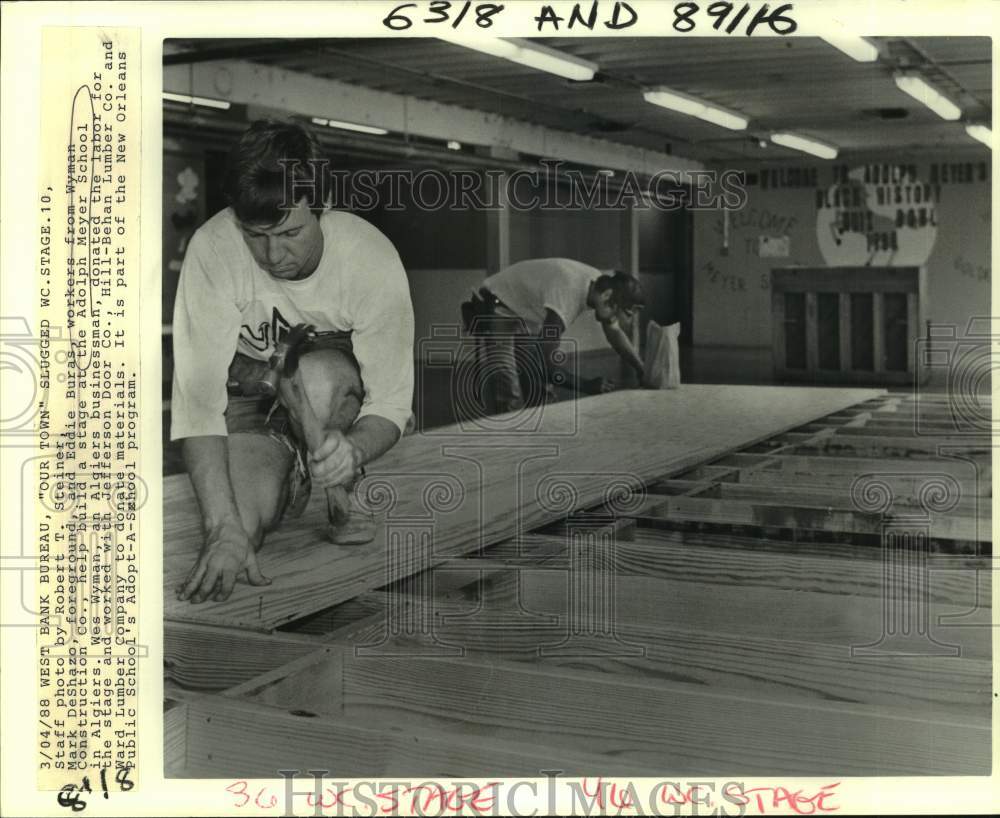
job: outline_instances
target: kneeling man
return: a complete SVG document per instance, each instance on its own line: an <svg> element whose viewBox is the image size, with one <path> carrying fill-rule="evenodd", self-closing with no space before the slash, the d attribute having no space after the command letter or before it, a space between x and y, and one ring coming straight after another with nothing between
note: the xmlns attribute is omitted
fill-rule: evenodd
<svg viewBox="0 0 1000 818"><path fill-rule="evenodd" d="M333 490L350 489L363 466L395 445L410 419L413 387L413 315L406 275L394 246L374 227L356 215L324 209L320 146L306 130L295 124L266 120L253 123L232 150L224 184L229 206L208 220L192 237L182 267L173 321L174 362L171 438L182 440L183 456L203 518L204 546L177 596L196 602L228 599L238 579L259 586L270 582L259 570L256 555L265 535L287 515L302 513L313 481ZM297 383L310 412L304 417L300 405L260 394L278 344L303 323L314 328L299 360ZM334 521L330 539L346 544L373 539L374 523L357 509L351 494L351 512Z"/></svg>

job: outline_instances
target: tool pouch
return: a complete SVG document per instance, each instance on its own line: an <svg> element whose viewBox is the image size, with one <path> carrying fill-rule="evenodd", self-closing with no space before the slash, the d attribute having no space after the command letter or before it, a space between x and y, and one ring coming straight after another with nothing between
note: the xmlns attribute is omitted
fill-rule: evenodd
<svg viewBox="0 0 1000 818"><path fill-rule="evenodd" d="M263 385L266 376L269 370L269 364L265 361L259 361L237 352L233 358L228 370L227 379L227 392L233 396L256 397L268 394Z"/></svg>

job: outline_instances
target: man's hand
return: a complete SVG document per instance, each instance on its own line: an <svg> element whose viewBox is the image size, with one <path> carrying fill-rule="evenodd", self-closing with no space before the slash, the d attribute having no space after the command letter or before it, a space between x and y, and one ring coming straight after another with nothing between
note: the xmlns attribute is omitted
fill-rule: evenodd
<svg viewBox="0 0 1000 818"><path fill-rule="evenodd" d="M615 388L615 383L607 378L601 377L588 379L581 382L581 390L589 394L600 394L612 392Z"/></svg>
<svg viewBox="0 0 1000 818"><path fill-rule="evenodd" d="M347 484L354 479L364 462L364 457L360 448L341 432L336 430L328 430L323 442L317 450L310 455L310 470L314 480L325 488Z"/></svg>
<svg viewBox="0 0 1000 818"><path fill-rule="evenodd" d="M246 534L238 523L224 523L209 531L201 554L177 595L180 600L190 599L192 603L199 603L209 598L221 602L230 596L237 579L243 579L254 586L269 585L271 580L263 576L258 567L255 552Z"/></svg>

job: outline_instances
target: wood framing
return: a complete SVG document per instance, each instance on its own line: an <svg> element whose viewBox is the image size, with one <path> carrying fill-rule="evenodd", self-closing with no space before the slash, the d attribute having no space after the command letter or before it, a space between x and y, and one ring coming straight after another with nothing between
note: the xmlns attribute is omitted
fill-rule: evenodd
<svg viewBox="0 0 1000 818"><path fill-rule="evenodd" d="M548 768L570 775L750 775L773 776L986 775L991 765L992 631L989 627L993 570L989 538L991 476L987 452L946 458L936 448L902 447L925 439L876 427L882 406L904 414L918 411L912 398L876 397L847 410L828 397L823 411L762 438L745 425L743 445L674 452L658 467L636 447L593 456L605 463L600 486L567 479L562 488L571 499L557 515L526 513L497 536L442 549L439 558L390 575L393 581L297 621L290 632L264 634L213 625L167 622L172 700L166 713L168 771L171 776L275 777L279 770L333 769L339 777L538 776ZM593 401L583 432L622 423L608 401ZM889 506L852 491L865 476L881 476ZM564 479L583 471L583 451L559 446ZM612 461L639 465L642 489L606 467ZM694 445L710 410L677 432ZM233 684L221 694L201 694L213 674ZM225 642L229 646L193 669L195 656ZM666 424L657 429L662 446L674 445ZM970 438L941 435L947 447ZM499 476L483 491L501 491ZM751 414L753 390L741 408Z"/></svg>
<svg viewBox="0 0 1000 818"><path fill-rule="evenodd" d="M880 394L869 390L815 390L802 388L690 385L671 391L635 390L550 405L533 414L488 420L493 426L449 427L406 438L372 468L359 490L371 499L372 507L385 500L387 508L377 510L378 536L369 546L346 548L324 542L322 497L315 493L302 521L291 521L269 536L260 556L261 570L274 581L268 587L237 586L229 601L197 604L177 600L175 592L201 547L201 522L186 476L165 480L164 581L165 616L169 619L265 631L429 567L443 559L494 543L641 485L643 481L680 470ZM611 463L623 465L609 474Z"/></svg>

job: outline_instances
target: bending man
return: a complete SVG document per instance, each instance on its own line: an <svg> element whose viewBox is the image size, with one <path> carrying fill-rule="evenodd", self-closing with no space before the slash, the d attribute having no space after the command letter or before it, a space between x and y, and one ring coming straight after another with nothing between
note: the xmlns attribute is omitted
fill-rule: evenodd
<svg viewBox="0 0 1000 818"><path fill-rule="evenodd" d="M476 319L476 330L485 340L490 372L496 379L494 412L512 411L544 400L555 384L584 393L594 394L614 390L614 384L606 378L579 379L558 364L558 351L563 333L583 312L591 311L602 327L606 340L624 362L636 371L642 384L643 363L621 325L630 325L635 309L644 305L642 289L637 279L619 271L604 272L578 261L562 258L545 258L520 261L485 279L481 288L465 306L467 327Z"/></svg>

